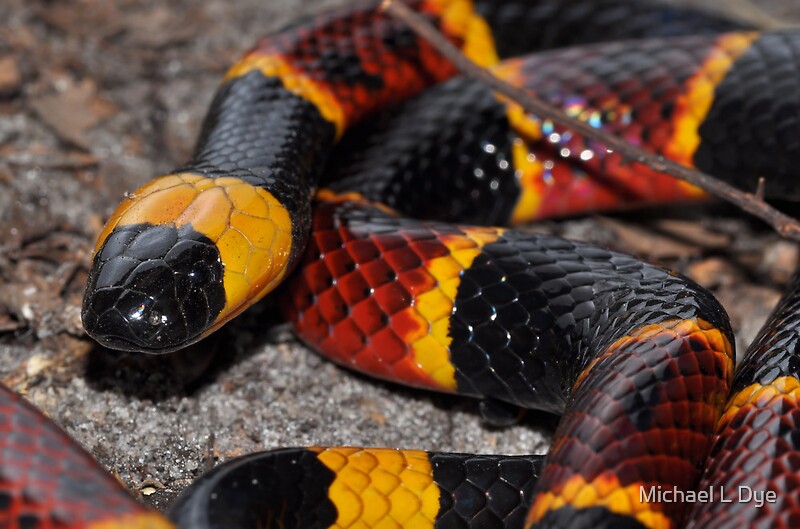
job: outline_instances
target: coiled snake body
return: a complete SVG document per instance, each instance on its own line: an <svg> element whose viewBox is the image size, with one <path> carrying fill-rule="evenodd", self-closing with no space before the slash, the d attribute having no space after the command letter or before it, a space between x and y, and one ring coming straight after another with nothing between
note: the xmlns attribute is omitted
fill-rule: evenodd
<svg viewBox="0 0 800 529"><path fill-rule="evenodd" d="M557 127L538 121L469 80L457 79L440 84L396 114L362 126L367 118L455 75L454 67L373 3L313 18L265 39L229 71L209 111L195 154L185 167L142 186L117 209L98 239L82 314L87 332L107 347L162 353L199 340L269 293L296 267L284 294L284 309L301 339L334 361L372 375L410 385L563 414L545 465L537 456L478 456L389 449L318 447L265 452L225 463L197 481L170 511L172 522L135 504L51 423L9 391L0 390L0 527L20 527L348 527L708 527L797 526L800 514L796 459L795 283L767 329L751 350L733 380L732 332L723 308L704 288L668 270L587 244L505 228L480 227L616 207L623 202L644 204L704 198L701 191L642 168ZM800 44L797 32L760 34L695 13L609 0L571 3L449 0L410 1L471 58L574 114L679 162L694 165L748 187L767 175L768 193L785 197L797 192L789 177L798 155L794 99L799 70L789 59ZM697 485L730 490L743 483L778 493L781 502L760 508L747 503L689 504L641 498L642 489L693 490ZM619 37L640 38L659 20L661 38L568 48L499 63L497 59L531 50ZM340 141L363 149L341 151L321 175L332 146ZM399 213L432 218L424 222L401 217ZM312 212L311 194L324 181Z"/></svg>

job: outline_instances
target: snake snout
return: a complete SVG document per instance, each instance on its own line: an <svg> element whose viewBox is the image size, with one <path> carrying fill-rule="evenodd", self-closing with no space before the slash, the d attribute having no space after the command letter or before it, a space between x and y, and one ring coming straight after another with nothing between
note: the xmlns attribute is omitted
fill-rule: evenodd
<svg viewBox="0 0 800 529"><path fill-rule="evenodd" d="M109 235L94 257L83 304L82 316L85 329L97 341L110 348L135 351L166 352L188 345L202 337L213 324L225 305L225 292L222 284L223 268L218 252L214 244L188 226L156 225L139 224L117 227Z"/></svg>

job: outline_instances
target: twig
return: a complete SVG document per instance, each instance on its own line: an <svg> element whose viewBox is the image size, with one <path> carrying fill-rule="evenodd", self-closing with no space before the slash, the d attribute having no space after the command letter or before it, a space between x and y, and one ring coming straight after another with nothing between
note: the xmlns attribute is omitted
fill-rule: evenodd
<svg viewBox="0 0 800 529"><path fill-rule="evenodd" d="M707 174L684 166L656 154L637 147L618 137L596 128L585 122L569 116L562 111L546 103L525 90L512 85L496 77L488 70L474 64L421 16L400 1L384 0L381 8L408 26L428 42L465 74L482 82L521 106L530 113L576 131L585 137L596 141L626 158L644 165L652 170L684 180L714 195L732 203L751 214L762 219L785 237L800 241L800 222L771 207L755 194L744 192Z"/></svg>
<svg viewBox="0 0 800 529"><path fill-rule="evenodd" d="M754 4L751 0L728 0L725 3L716 5L708 10L721 15L727 14L731 14L737 19L743 22L751 24L763 30L774 30L784 28L791 27L791 24L766 12L763 8Z"/></svg>
<svg viewBox="0 0 800 529"><path fill-rule="evenodd" d="M765 176L759 176L757 184L757 188L755 192L754 197L757 201L763 201L765 194Z"/></svg>

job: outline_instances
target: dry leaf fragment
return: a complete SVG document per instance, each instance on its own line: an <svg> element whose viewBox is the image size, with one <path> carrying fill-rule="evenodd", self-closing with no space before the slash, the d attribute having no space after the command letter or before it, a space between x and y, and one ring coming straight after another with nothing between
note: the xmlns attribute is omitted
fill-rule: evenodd
<svg viewBox="0 0 800 529"><path fill-rule="evenodd" d="M37 114L56 134L63 141L85 151L89 150L88 130L103 119L116 112L116 107L98 96L95 82L87 79L79 83L72 85L63 91L35 98L31 104Z"/></svg>

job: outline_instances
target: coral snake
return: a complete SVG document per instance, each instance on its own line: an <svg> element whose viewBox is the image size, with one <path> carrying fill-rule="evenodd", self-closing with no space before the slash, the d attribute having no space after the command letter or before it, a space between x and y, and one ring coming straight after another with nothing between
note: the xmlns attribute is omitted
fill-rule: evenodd
<svg viewBox="0 0 800 529"><path fill-rule="evenodd" d="M537 456L482 456L405 450L332 447L291 448L255 454L224 463L194 482L166 517L140 506L57 427L19 397L0 386L0 528L102 528L339 527L343 528L450 527L800 527L800 473L797 339L800 278L795 281L734 375L731 327L723 308L706 290L680 275L609 250L523 230L485 227L593 210L703 198L701 191L635 165L547 122L539 122L478 84L455 76L454 68L407 28L378 11L373 2L309 18L265 39L230 69L213 101L194 155L183 168L140 187L120 205L97 240L82 316L87 332L106 347L160 353L181 348L206 336L273 290L296 267L283 294L285 312L303 341L334 361L380 378L484 399L488 410L501 410L501 403L563 414L546 461ZM718 174L747 189L765 175L770 195L797 196L789 178L800 153L797 89L800 34L789 31L762 34L694 11L626 1L412 0L411 4L474 60L584 119L675 160ZM729 502L664 501L652 491L715 491ZM777 494L776 503L733 501L739 486ZM499 63L502 58L549 47L553 50Z"/></svg>

